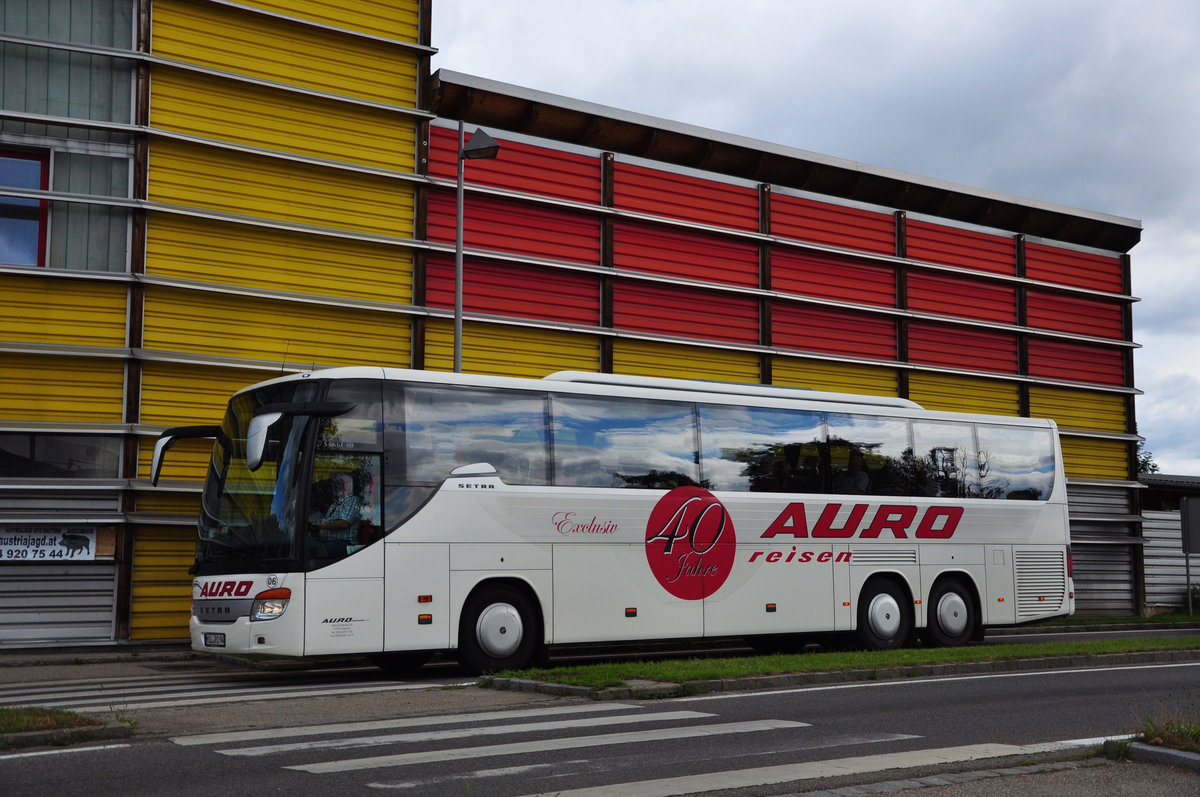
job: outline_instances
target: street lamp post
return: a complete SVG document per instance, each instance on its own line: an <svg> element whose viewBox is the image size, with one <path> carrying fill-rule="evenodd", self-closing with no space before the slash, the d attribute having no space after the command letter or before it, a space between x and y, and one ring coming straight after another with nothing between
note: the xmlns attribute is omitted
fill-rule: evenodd
<svg viewBox="0 0 1200 797"><path fill-rule="evenodd" d="M469 143L464 143L464 123L460 120L458 124L456 216L454 327L454 373L462 373L462 316L463 294L463 229L464 207L464 167L466 159L488 159L497 157L499 149L499 143L481 129L477 128Z"/></svg>

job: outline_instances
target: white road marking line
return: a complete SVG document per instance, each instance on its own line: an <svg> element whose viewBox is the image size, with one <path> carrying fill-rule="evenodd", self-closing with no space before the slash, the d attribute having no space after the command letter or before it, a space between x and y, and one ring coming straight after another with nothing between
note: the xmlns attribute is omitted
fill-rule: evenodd
<svg viewBox="0 0 1200 797"><path fill-rule="evenodd" d="M676 711L653 714L644 714L598 717L506 725L497 725L437 731L426 731L363 737L357 737L217 750L221 754L231 756L258 756L305 750L332 749L343 749L394 744L441 741L484 736L514 734L622 724L631 724L709 718L715 715L709 713L686 711Z"/></svg>
<svg viewBox="0 0 1200 797"><path fill-rule="evenodd" d="M132 745L125 743L86 747L80 747L58 748L50 750L45 750L11 754L0 755L0 761L43 756L69 754L87 752L91 752L130 747Z"/></svg>
<svg viewBox="0 0 1200 797"><path fill-rule="evenodd" d="M758 721L697 726L682 728L640 731L465 748L457 748L334 761L285 767L291 769L316 773L342 772L385 767L394 767L496 756L521 755L540 752L624 744L638 744L669 740L808 727L805 723L777 720Z"/></svg>
<svg viewBox="0 0 1200 797"><path fill-rule="evenodd" d="M376 782L364 784L369 788L384 790L426 789L433 785L448 782L459 783L477 781L487 778L526 775L539 770L554 769L557 764L533 764L535 765L517 766L473 771L473 772L421 781L415 781L391 783L380 783Z"/></svg>
<svg viewBox="0 0 1200 797"><path fill-rule="evenodd" d="M365 732L375 730L430 726L499 720L643 709L640 705L616 703L597 703L580 705L480 712L422 717L413 717L255 730L202 734L171 738L172 743L183 746L209 744L223 744L327 734Z"/></svg>
<svg viewBox="0 0 1200 797"><path fill-rule="evenodd" d="M980 744L957 747L921 750L747 769L616 784L573 790L556 790L557 797L598 797L619 794L623 797L670 797L722 790L771 785L822 778L870 773L893 769L921 767L1040 752L1039 746L1021 746L1001 744Z"/></svg>

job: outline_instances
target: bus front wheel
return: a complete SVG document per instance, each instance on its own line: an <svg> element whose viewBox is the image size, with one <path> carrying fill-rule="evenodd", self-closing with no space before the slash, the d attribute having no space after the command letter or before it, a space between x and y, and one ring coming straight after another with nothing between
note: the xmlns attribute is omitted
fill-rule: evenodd
<svg viewBox="0 0 1200 797"><path fill-rule="evenodd" d="M475 675L524 667L531 661L540 643L540 622L533 603L522 591L508 585L493 585L475 592L465 604L460 623L458 658L463 667Z"/></svg>
<svg viewBox="0 0 1200 797"><path fill-rule="evenodd" d="M906 644L912 628L912 612L904 589L892 578L874 578L864 587L859 600L856 635L860 644L869 650L886 650L900 648Z"/></svg>
<svg viewBox="0 0 1200 797"><path fill-rule="evenodd" d="M963 646L975 636L978 617L972 595L959 578L947 578L937 583L930 595L929 604L930 614L924 636L926 642L940 646Z"/></svg>

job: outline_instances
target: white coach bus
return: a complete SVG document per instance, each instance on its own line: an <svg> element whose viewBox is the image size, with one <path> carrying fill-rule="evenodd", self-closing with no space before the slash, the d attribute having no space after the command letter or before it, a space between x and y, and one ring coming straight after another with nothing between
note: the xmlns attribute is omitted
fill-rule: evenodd
<svg viewBox="0 0 1200 797"><path fill-rule="evenodd" d="M181 438L216 437L200 513L190 629L195 650L252 656L311 657L368 653L383 666L411 669L438 651L451 651L474 673L523 667L551 645L621 641L741 637L761 646L815 633L850 632L867 648L886 649L922 639L928 644L955 645L981 638L984 628L1071 614L1074 602L1066 495L1057 430L1052 421L925 411L912 401L774 387L566 372L534 380L355 366L284 377L246 388L233 396L221 426L169 428L159 439L151 469L156 483L166 450Z"/></svg>

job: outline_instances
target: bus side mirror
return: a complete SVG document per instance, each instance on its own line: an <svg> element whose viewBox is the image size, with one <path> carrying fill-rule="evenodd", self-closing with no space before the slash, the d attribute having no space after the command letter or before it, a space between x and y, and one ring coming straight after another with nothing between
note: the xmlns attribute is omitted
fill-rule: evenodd
<svg viewBox="0 0 1200 797"><path fill-rule="evenodd" d="M158 481L166 452L176 443L183 439L206 438L216 438L226 442L219 426L205 426L176 427L165 430L156 441L151 464L151 486L156 486Z"/></svg>
<svg viewBox="0 0 1200 797"><path fill-rule="evenodd" d="M263 460L270 427L283 417L283 412L266 412L252 417L249 423L246 442L246 463L249 470L253 472L259 469Z"/></svg>

